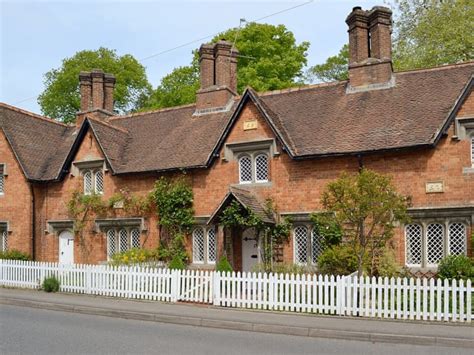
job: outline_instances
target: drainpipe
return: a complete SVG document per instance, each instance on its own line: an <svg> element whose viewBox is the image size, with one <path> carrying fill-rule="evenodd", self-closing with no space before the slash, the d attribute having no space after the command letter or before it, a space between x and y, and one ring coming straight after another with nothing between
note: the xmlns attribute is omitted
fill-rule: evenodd
<svg viewBox="0 0 474 355"><path fill-rule="evenodd" d="M31 182L29 185L31 196L31 256L33 260L36 260L36 256L35 250L36 252L35 243L35 227L36 221L35 204L35 200L33 184Z"/></svg>

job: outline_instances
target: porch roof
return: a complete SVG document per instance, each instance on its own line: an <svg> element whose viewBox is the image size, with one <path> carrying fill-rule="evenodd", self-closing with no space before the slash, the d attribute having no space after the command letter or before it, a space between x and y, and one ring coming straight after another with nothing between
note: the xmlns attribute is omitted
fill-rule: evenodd
<svg viewBox="0 0 474 355"><path fill-rule="evenodd" d="M259 199L253 192L243 188L232 186L229 189L229 191L216 209L212 214L208 220L208 224L215 223L217 219L223 210L235 199L239 204L255 213L259 217L261 218L264 223L270 224L274 224L275 222L274 216L268 213Z"/></svg>

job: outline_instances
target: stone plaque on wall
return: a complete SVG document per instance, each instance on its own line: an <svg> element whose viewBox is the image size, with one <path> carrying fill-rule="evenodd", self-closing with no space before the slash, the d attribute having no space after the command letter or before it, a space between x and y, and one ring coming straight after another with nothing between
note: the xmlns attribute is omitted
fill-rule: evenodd
<svg viewBox="0 0 474 355"><path fill-rule="evenodd" d="M244 125L243 129L246 130L250 130L257 129L258 125L258 121L256 120L250 120L248 121L244 121Z"/></svg>
<svg viewBox="0 0 474 355"><path fill-rule="evenodd" d="M426 192L427 193L440 193L444 192L444 185L443 181L434 181L432 182L426 182L425 186Z"/></svg>

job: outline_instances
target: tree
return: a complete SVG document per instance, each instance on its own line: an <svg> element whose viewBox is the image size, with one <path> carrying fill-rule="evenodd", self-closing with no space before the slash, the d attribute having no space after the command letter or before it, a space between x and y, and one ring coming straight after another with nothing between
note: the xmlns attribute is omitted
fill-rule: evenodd
<svg viewBox="0 0 474 355"><path fill-rule="evenodd" d="M230 29L214 37L211 42L215 42L224 38L235 43L235 47L239 50L240 55L238 59L238 90L241 94L247 85L259 91L282 89L303 83L303 68L307 62L306 57L310 42L303 42L297 45L294 35L283 25L276 26L267 24L250 23L241 29L235 28ZM160 84L147 103L146 108L159 108L191 103L195 101L195 93L199 86L199 75L198 54L195 49L192 62L189 66L179 67L163 78Z"/></svg>
<svg viewBox="0 0 474 355"><path fill-rule="evenodd" d="M316 65L308 69L307 74L307 79L312 82L317 81L326 82L348 80L348 66L349 48L346 43L341 49L337 55L329 57L325 63Z"/></svg>
<svg viewBox="0 0 474 355"><path fill-rule="evenodd" d="M395 225L398 221L403 223L408 220L407 212L408 202L407 198L399 194L394 187L390 178L369 170L364 169L358 174L350 175L345 173L337 180L328 184L323 194L322 199L323 206L328 212L327 216L332 216L331 224L337 224L342 231L342 243L352 248L353 254L357 256L357 269L360 277L365 266L372 276L377 266L377 259L382 255L387 244L393 236ZM365 265L368 259L369 265Z"/></svg>
<svg viewBox="0 0 474 355"><path fill-rule="evenodd" d="M67 123L75 121L76 113L80 110L79 75L80 71L89 71L96 68L101 69L116 76L116 85L114 93L114 104L115 110L121 113L132 111L143 105L144 100L149 94L151 87L147 79L144 67L132 56L128 54L121 56L117 55L116 51L101 47L97 51L85 50L77 52L74 56L64 59L60 68L51 70L44 75L45 90L41 93L38 99L43 115L56 118Z"/></svg>
<svg viewBox="0 0 474 355"><path fill-rule="evenodd" d="M474 58L474 2L470 0L450 0L446 1L434 0L396 0L397 14L395 18L394 64L398 70L402 70L428 67L471 60Z"/></svg>
<svg viewBox="0 0 474 355"><path fill-rule="evenodd" d="M429 67L472 60L474 56L474 20L474 3L470 0L451 0L447 1L431 0L395 0L395 6L393 58L394 69L398 71ZM307 81L326 81L344 80L348 78L348 63L349 53L345 44L338 55L330 57L324 63L311 67L307 72Z"/></svg>

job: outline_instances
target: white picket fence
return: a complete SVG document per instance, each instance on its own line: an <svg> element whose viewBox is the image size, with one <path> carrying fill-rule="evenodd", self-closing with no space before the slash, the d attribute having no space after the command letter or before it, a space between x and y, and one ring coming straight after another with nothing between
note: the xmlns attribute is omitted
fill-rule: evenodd
<svg viewBox="0 0 474 355"><path fill-rule="evenodd" d="M13 287L40 288L43 280L47 277L54 275L60 280L60 291L116 297L155 300L170 302L184 301L211 304L216 306L340 315L401 319L460 322L472 322L472 292L471 281L409 278L377 278L345 276L298 275L262 273L224 273L211 271L193 270L180 271L144 266L72 265L53 263L0 260L0 286Z"/></svg>

